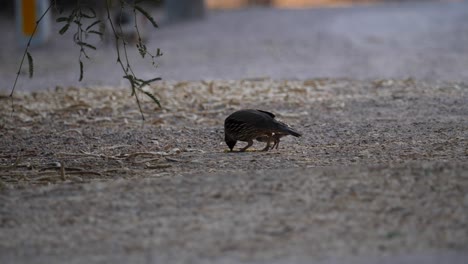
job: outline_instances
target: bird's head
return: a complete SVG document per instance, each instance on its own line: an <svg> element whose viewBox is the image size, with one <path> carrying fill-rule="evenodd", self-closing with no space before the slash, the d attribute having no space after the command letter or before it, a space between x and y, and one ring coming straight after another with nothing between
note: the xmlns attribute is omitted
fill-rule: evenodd
<svg viewBox="0 0 468 264"><path fill-rule="evenodd" d="M235 140L230 137L226 134L225 135L225 141L228 146L230 149L232 151L237 142L237 140Z"/></svg>

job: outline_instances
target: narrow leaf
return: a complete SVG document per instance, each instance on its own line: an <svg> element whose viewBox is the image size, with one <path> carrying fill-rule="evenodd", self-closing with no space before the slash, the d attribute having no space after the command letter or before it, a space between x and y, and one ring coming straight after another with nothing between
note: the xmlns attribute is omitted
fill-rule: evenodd
<svg viewBox="0 0 468 264"><path fill-rule="evenodd" d="M82 17L89 18L96 18L96 13L93 8L89 7L86 7L87 11L88 10L92 13L91 15L87 14L84 12L82 11L84 10L80 10L80 14Z"/></svg>
<svg viewBox="0 0 468 264"><path fill-rule="evenodd" d="M77 42L78 45L83 46L90 48L94 50L96 50L96 47L88 43L79 41L80 42Z"/></svg>
<svg viewBox="0 0 468 264"><path fill-rule="evenodd" d="M69 17L60 17L56 19L56 22L62 22L69 21Z"/></svg>
<svg viewBox="0 0 468 264"><path fill-rule="evenodd" d="M157 48L157 51L156 56L158 57L163 56L163 54L160 49L161 48Z"/></svg>
<svg viewBox="0 0 468 264"><path fill-rule="evenodd" d="M97 24L101 22L100 20L96 20L96 21L89 25L86 29L86 31L87 31Z"/></svg>
<svg viewBox="0 0 468 264"><path fill-rule="evenodd" d="M144 15L151 23L155 28L158 28L158 26L152 16L148 13L142 8L139 6L135 5L134 8Z"/></svg>
<svg viewBox="0 0 468 264"><path fill-rule="evenodd" d="M142 87L156 81L162 80L160 79L162 78L158 77L156 78L155 78L148 80L142 82L140 86L141 87Z"/></svg>
<svg viewBox="0 0 468 264"><path fill-rule="evenodd" d="M144 58L147 52L147 49L145 44L144 44L140 41L141 42L137 43L137 48L142 58Z"/></svg>
<svg viewBox="0 0 468 264"><path fill-rule="evenodd" d="M142 92L144 93L149 97L161 108L161 106L160 102L154 95L149 92L145 91Z"/></svg>
<svg viewBox="0 0 468 264"><path fill-rule="evenodd" d="M134 78L132 75L125 75L127 76L123 76L123 78L128 79L130 83L132 88L132 92L131 96L133 96L135 92L135 88L136 86Z"/></svg>
<svg viewBox="0 0 468 264"><path fill-rule="evenodd" d="M73 22L77 25L81 27L82 25L81 20L79 19L75 19Z"/></svg>
<svg viewBox="0 0 468 264"><path fill-rule="evenodd" d="M145 81L141 79L136 77L137 76L133 76L136 84L140 87L144 85L142 83Z"/></svg>
<svg viewBox="0 0 468 264"><path fill-rule="evenodd" d="M70 25L71 24L66 23L68 24L66 24L59 30L59 34L62 35L67 31Z"/></svg>
<svg viewBox="0 0 468 264"><path fill-rule="evenodd" d="M91 16L84 13L81 13L81 16L85 18L95 18L95 16Z"/></svg>
<svg viewBox="0 0 468 264"><path fill-rule="evenodd" d="M138 50L142 58L144 58L146 53L143 49L139 48L138 49Z"/></svg>
<svg viewBox="0 0 468 264"><path fill-rule="evenodd" d="M83 64L81 60L79 60L80 68L80 74L79 81L81 82L83 78Z"/></svg>
<svg viewBox="0 0 468 264"><path fill-rule="evenodd" d="M30 53L28 51L27 53L28 64L29 72L29 78L32 78L33 76L33 72L34 68L33 63L33 59Z"/></svg>
<svg viewBox="0 0 468 264"><path fill-rule="evenodd" d="M101 37L103 34L103 33L98 31L92 30L90 31L87 32L87 33L100 35Z"/></svg>
<svg viewBox="0 0 468 264"><path fill-rule="evenodd" d="M84 58L90 59L90 57L89 57L84 49L81 49L80 52L82 54L86 57Z"/></svg>

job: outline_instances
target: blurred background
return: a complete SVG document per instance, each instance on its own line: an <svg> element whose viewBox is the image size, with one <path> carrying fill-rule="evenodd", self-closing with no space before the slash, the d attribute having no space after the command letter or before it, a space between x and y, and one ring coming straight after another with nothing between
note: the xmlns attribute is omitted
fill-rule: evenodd
<svg viewBox="0 0 468 264"><path fill-rule="evenodd" d="M143 78L161 77L165 80L195 80L261 78L285 79L334 78L370 79L395 78L412 78L426 80L468 81L468 18L468 2L461 0L393 0L204 0L165 0L145 4L145 10L152 15L160 27L154 29L142 16L137 19L149 51L154 54L159 47L163 55L157 58L154 66L150 60L142 60L134 46L129 47L129 58L137 75ZM59 16L57 9L53 7L51 15L43 24L49 23L42 38L35 42L30 52L34 59L35 73L33 80L28 78L27 64L23 67L16 91L45 89L63 86L126 85L122 71L116 63L114 42L91 37L88 41L97 47L97 51L89 51L90 59L84 59L84 79L79 83L79 49L74 43L72 26L63 36L57 33L63 25L54 21ZM0 91L8 92L12 87L25 44L24 33L18 25L22 19L18 12L18 5L42 0L0 0L0 29L2 33L0 40ZM65 8L64 14L74 6L76 1L57 1L57 6ZM94 6L105 1L80 1ZM131 32L134 27L131 23L128 28Z"/></svg>

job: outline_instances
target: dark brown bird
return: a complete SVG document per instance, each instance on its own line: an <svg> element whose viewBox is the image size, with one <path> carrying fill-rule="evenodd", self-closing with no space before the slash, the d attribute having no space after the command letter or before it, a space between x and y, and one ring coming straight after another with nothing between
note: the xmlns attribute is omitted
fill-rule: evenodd
<svg viewBox="0 0 468 264"><path fill-rule="evenodd" d="M243 141L248 143L245 147L240 149L241 153L254 144L252 140L256 140L268 143L262 151L268 151L270 148L270 143L274 141L274 146L278 147L280 138L287 135L292 135L299 138L302 135L285 124L275 119L275 115L266 111L251 109L243 109L245 110L240 110L233 113L225 119L224 127L225 129L225 141L231 152L238 141Z"/></svg>

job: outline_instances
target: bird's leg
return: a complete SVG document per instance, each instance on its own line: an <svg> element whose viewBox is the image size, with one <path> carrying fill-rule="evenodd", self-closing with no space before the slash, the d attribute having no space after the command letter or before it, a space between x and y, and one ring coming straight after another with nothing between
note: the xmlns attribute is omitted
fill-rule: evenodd
<svg viewBox="0 0 468 264"><path fill-rule="evenodd" d="M277 150L279 145L281 136L280 134L276 134L272 136L272 137L274 141L274 143L271 149L272 149L276 148Z"/></svg>
<svg viewBox="0 0 468 264"><path fill-rule="evenodd" d="M273 137L272 133L268 133L270 134L265 135L267 144L266 145L264 149L261 150L263 151L268 151L270 148L270 144L274 136Z"/></svg>
<svg viewBox="0 0 468 264"><path fill-rule="evenodd" d="M272 145L271 149L275 149L275 146L277 146L277 142L278 141L274 140L274 144Z"/></svg>
<svg viewBox="0 0 468 264"><path fill-rule="evenodd" d="M264 149L261 150L263 151L268 151L270 148L271 136L268 136L267 139L267 144Z"/></svg>
<svg viewBox="0 0 468 264"><path fill-rule="evenodd" d="M275 134L274 140L276 147L276 149L278 149L280 141L281 136L282 135L278 134L276 136Z"/></svg>
<svg viewBox="0 0 468 264"><path fill-rule="evenodd" d="M276 150L277 149L278 149L280 141L280 138L279 137L275 139Z"/></svg>
<svg viewBox="0 0 468 264"><path fill-rule="evenodd" d="M253 145L253 140L250 140L246 142L248 142L248 143L244 148L240 149L240 152L245 152L247 149L248 148Z"/></svg>

